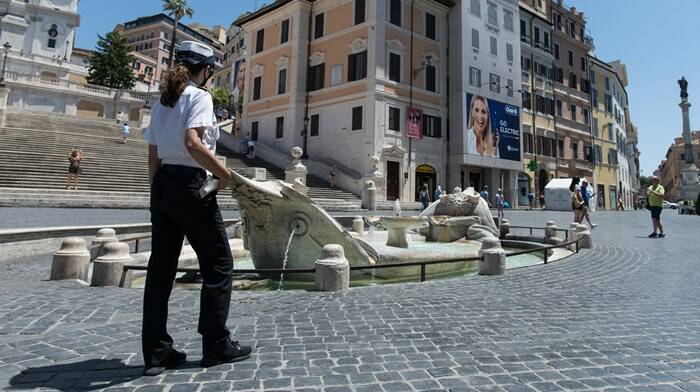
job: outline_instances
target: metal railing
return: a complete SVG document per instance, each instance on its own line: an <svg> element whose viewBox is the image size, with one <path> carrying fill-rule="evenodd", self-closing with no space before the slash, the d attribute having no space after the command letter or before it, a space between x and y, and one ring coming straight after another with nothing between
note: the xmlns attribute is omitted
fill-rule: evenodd
<svg viewBox="0 0 700 392"><path fill-rule="evenodd" d="M471 257L456 257L391 264L374 264L363 266L351 266L349 271L356 271L382 269L391 268L420 267L420 281L423 282L427 280L426 268L430 265L460 263L483 260L483 256L473 256ZM575 253L579 254L579 238L562 243L507 253L505 258L526 254L541 252L544 254L543 258L544 264L548 264L549 254L549 250L560 248L567 248L575 244ZM258 274L312 274L316 272L314 267L309 269L234 269L231 275ZM126 278L127 271L131 270L138 271L147 271L147 265L124 265L120 281L120 286L123 286ZM176 272L199 272L199 268L192 267L190 268L177 268ZM511 226L511 228L526 228L534 230L545 228L521 226ZM558 231L566 231L568 239L568 231L564 229L555 229Z"/></svg>

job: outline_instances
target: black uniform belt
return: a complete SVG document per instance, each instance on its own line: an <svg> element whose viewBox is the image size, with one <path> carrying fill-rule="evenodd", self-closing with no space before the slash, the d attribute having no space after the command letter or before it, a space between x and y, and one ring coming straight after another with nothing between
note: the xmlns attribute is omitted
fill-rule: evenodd
<svg viewBox="0 0 700 392"><path fill-rule="evenodd" d="M205 173L204 169L189 166L181 165L177 165L165 164L159 169L165 173L171 174L190 175L203 174Z"/></svg>

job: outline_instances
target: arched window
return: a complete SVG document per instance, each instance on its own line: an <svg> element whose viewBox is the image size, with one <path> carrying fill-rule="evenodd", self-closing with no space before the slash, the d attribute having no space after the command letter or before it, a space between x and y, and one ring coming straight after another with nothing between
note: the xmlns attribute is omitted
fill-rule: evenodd
<svg viewBox="0 0 700 392"><path fill-rule="evenodd" d="M58 32L57 25L53 23L48 31L48 37L49 35L47 46L50 48L55 49L56 47L56 37L58 36Z"/></svg>

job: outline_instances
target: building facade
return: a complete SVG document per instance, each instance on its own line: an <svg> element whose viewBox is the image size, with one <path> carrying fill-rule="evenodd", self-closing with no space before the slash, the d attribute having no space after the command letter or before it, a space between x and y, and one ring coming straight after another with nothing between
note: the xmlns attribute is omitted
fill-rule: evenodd
<svg viewBox="0 0 700 392"><path fill-rule="evenodd" d="M674 143L668 148L665 158L661 163L656 173L660 178L660 183L664 186L665 192L665 200L672 202L676 202L680 201L680 194L682 182L682 168L686 165L685 158L685 144L683 136L674 138ZM700 162L700 131L691 131L692 151L695 162Z"/></svg>
<svg viewBox="0 0 700 392"><path fill-rule="evenodd" d="M255 139L280 151L287 151L294 146L302 146L310 159L338 165L339 170L360 177L375 170L373 156L379 161L379 198L386 200L416 201L420 187L427 186L431 195L438 184L444 188L473 186L479 189L486 184L507 189L509 201L514 197L517 173L521 168L519 124L519 99L513 91L520 83L518 34L515 30L519 12L516 1L387 0L383 1L346 0L288 1L281 0L241 18L234 23L244 30L248 49L242 59L245 63L242 126ZM469 107L472 101L484 102L484 112L499 135L483 132L484 139L469 142Z"/></svg>
<svg viewBox="0 0 700 392"><path fill-rule="evenodd" d="M586 32L586 20L583 12L578 12L575 7L567 7L562 0L552 1L551 19L553 26L554 47L553 45L554 60L556 137L556 157L557 163L555 173L556 177L578 177L591 179L593 175L593 148L591 135L590 96L590 82L588 78L588 54L593 50L593 40Z"/></svg>
<svg viewBox="0 0 700 392"><path fill-rule="evenodd" d="M172 30L174 23L174 19L162 13L150 16L142 17L116 26L114 30L120 32L128 41L136 55L143 55L155 60L154 80L159 81L168 66L169 51L172 40ZM176 51L181 41L192 40L207 45L213 49L218 61L223 60L223 44L216 39L180 23L178 27Z"/></svg>
<svg viewBox="0 0 700 392"><path fill-rule="evenodd" d="M532 193L536 201L540 200L549 179L557 176L557 136L555 124L554 83L554 57L553 26L550 19L551 7L551 0L520 0L520 34L522 81L521 85L523 150L524 155L522 171L518 177L518 196L520 205L528 205L528 195Z"/></svg>

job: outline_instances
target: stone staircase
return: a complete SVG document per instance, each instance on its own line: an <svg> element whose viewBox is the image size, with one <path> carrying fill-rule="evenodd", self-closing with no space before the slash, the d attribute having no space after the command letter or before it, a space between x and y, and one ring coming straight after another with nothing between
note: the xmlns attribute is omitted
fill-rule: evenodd
<svg viewBox="0 0 700 392"><path fill-rule="evenodd" d="M109 125L102 128L79 129L74 133L63 129L51 130L8 128L0 129L0 206L85 207L118 208L148 208L147 144L138 137L131 138L126 144L121 144L120 138L104 136L111 131ZM331 189L324 180L309 177L310 196L326 209L337 211L356 211L360 209L361 202L355 195L336 189ZM263 167L268 170L267 179L283 179L283 171L258 159L251 160L242 155L221 150L221 155L227 156L227 166L231 168ZM81 173L77 191L67 189L68 153L73 146L80 146L86 158L81 164ZM227 192L219 195L219 204L224 208L237 208L235 201ZM93 134L89 131L93 129L99 129Z"/></svg>
<svg viewBox="0 0 700 392"><path fill-rule="evenodd" d="M21 128L31 130L51 130L109 137L121 137L121 125L114 119L84 118L62 114L53 113L31 112L22 112L8 111L6 119L6 126L9 128ZM141 139L144 131L135 127L130 127L130 138Z"/></svg>

